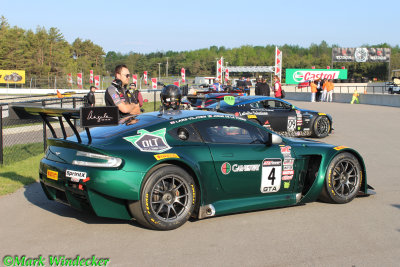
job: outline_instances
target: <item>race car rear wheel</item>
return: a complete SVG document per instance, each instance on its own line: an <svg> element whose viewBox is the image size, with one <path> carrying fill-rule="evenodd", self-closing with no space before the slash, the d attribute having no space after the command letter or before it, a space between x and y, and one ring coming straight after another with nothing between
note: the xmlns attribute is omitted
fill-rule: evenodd
<svg viewBox="0 0 400 267"><path fill-rule="evenodd" d="M130 204L129 207L132 214L138 223L148 228L159 230L171 230L179 227L185 223L192 214L195 206L197 189L193 179L186 171L179 167L171 165L167 165L155 170L145 181L141 191L140 200Z"/></svg>
<svg viewBox="0 0 400 267"><path fill-rule="evenodd" d="M362 181L362 170L359 162L357 158L353 155L349 153L346 152L339 154L333 159L328 167L325 180L325 184L322 192L320 198L323 201L332 203L336 203L340 204L347 203L354 199L358 193L360 189Z"/></svg>
<svg viewBox="0 0 400 267"><path fill-rule="evenodd" d="M318 116L315 120L312 128L314 137L321 138L325 137L329 134L331 127L330 121L329 120L327 116Z"/></svg>

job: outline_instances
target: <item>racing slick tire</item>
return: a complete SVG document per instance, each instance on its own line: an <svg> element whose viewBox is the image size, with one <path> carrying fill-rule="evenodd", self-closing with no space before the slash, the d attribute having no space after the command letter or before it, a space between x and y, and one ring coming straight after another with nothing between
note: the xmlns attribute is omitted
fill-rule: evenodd
<svg viewBox="0 0 400 267"><path fill-rule="evenodd" d="M314 121L312 128L313 136L318 138L322 138L326 137L329 133L331 129L331 124L327 116L318 116Z"/></svg>
<svg viewBox="0 0 400 267"><path fill-rule="evenodd" d="M351 201L355 198L359 191L362 183L362 169L360 164L357 158L353 155L349 153L345 152L339 154L335 156L329 165L326 174L324 186L319 199L325 202L331 203L342 204L347 203Z"/></svg>
<svg viewBox="0 0 400 267"><path fill-rule="evenodd" d="M144 181L140 196L140 200L129 204L129 208L131 213L138 223L147 228L158 230L170 230L178 228L185 223L191 216L195 207L197 190L196 185L193 179L186 171L179 167L172 165L164 165L153 172Z"/></svg>

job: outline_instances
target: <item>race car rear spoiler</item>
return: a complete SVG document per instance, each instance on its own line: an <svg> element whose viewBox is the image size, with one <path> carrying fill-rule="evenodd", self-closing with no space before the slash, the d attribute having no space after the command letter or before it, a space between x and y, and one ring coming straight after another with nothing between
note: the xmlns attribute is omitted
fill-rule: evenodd
<svg viewBox="0 0 400 267"><path fill-rule="evenodd" d="M10 110L12 110L19 119L30 119L40 117L50 130L54 138L58 138L53 126L52 126L48 118L57 118L59 122L62 131L63 139L67 139L67 134L64 126L63 117L74 133L79 143L82 143L82 139L75 124L70 120L76 119L80 120L80 126L85 129L88 139L88 143L90 144L92 140L90 133L89 127L118 125L119 115L118 107L82 107L78 109L76 108L61 108L37 106L30 104L23 104L19 103L16 105L10 105Z"/></svg>

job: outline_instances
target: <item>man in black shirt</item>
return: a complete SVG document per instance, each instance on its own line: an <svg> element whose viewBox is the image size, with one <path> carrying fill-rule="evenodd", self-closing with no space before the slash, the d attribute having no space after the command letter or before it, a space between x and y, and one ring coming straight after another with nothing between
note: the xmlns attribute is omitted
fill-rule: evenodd
<svg viewBox="0 0 400 267"><path fill-rule="evenodd" d="M115 69L115 78L112 83L107 89L105 93L105 102L107 106L117 106L119 110L121 116L134 115L140 114L140 109L139 104L133 103L131 101L131 95L126 87L129 83L130 74L128 68L124 65L118 65Z"/></svg>
<svg viewBox="0 0 400 267"><path fill-rule="evenodd" d="M87 101L85 105L85 106L90 107L94 107L95 105L95 88L94 86L90 86L90 90L88 94L86 96Z"/></svg>

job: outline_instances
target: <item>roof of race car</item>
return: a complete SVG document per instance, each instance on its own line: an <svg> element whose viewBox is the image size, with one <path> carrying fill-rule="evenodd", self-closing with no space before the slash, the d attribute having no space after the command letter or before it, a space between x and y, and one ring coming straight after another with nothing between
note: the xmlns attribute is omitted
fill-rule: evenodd
<svg viewBox="0 0 400 267"><path fill-rule="evenodd" d="M221 101L220 105L223 107L233 106L242 105L259 101L268 100L276 100L284 102L290 105L293 105L283 100L272 97L266 96L238 96L236 97L235 98L235 103L232 105L227 104L225 101ZM219 104L213 104L208 107L210 108L214 108Z"/></svg>

